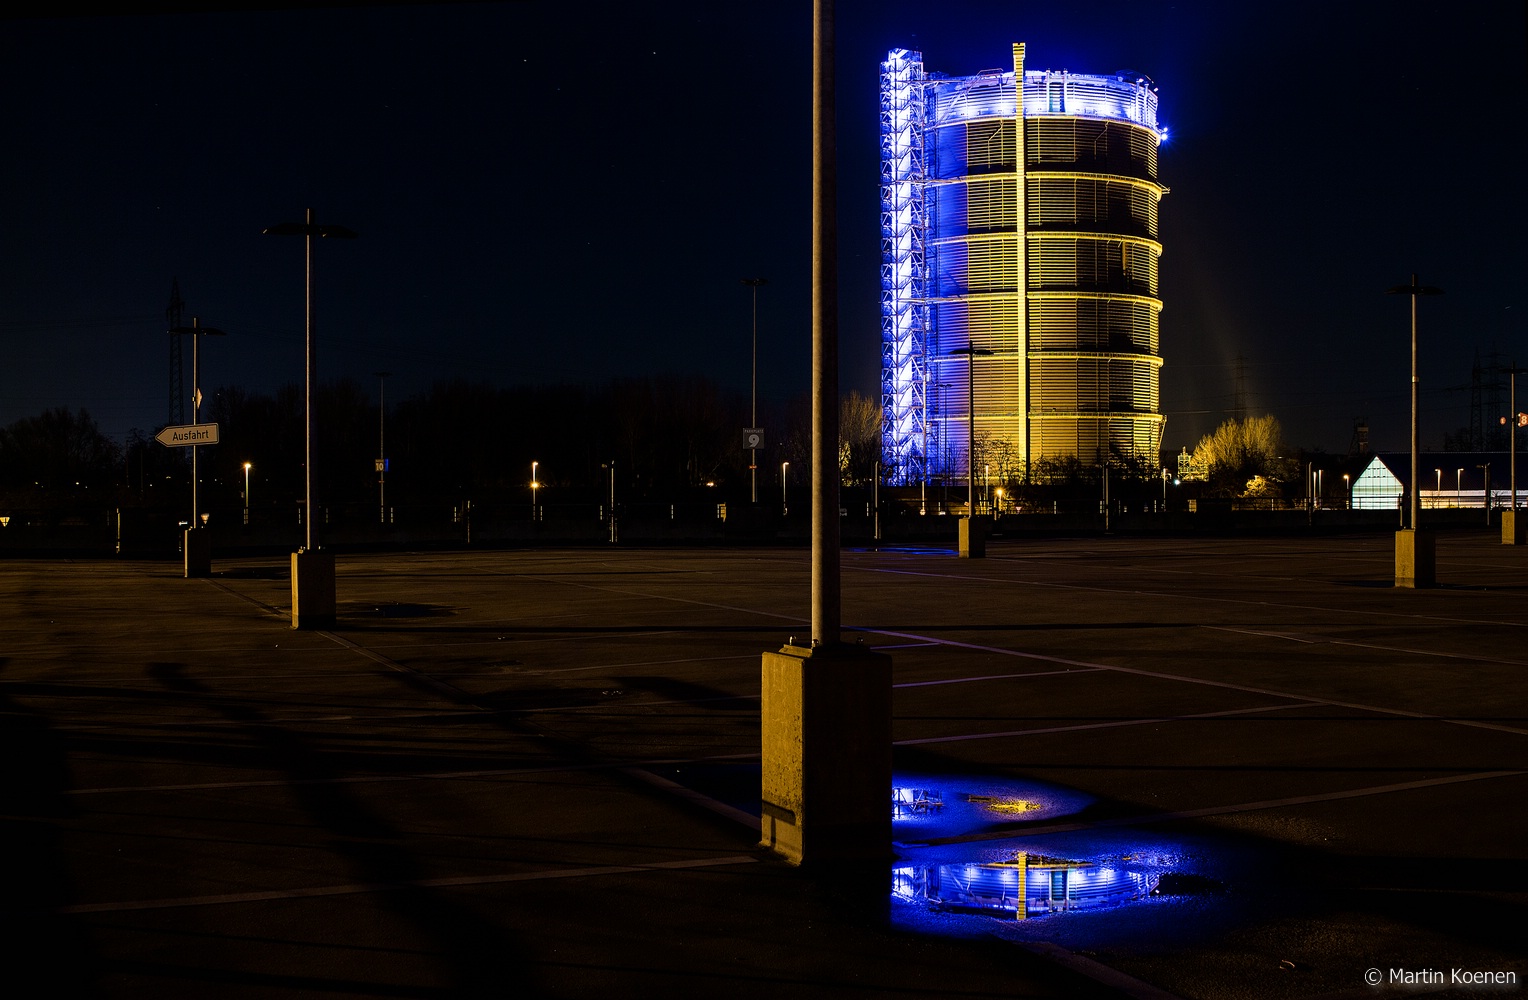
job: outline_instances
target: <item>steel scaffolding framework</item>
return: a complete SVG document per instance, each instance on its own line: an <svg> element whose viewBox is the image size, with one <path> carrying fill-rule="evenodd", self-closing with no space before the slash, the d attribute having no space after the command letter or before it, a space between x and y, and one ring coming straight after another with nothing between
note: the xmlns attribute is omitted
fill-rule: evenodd
<svg viewBox="0 0 1528 1000"><path fill-rule="evenodd" d="M925 76L920 54L903 49L893 50L881 67L880 110L881 174L881 278L883 463L891 483L923 482L927 474L928 425L927 396L929 373L925 257L927 221L924 199L925 167L923 143L925 132L923 87Z"/></svg>
<svg viewBox="0 0 1528 1000"><path fill-rule="evenodd" d="M974 461L1022 475L1033 459L1074 457L1094 462L1155 456L1165 422L1159 400L1158 203L1168 189L1157 181L1157 149L1167 132L1156 124L1156 88L1139 75L1096 76L1024 69L1024 46L1014 45L1014 69L953 78L925 72L921 52L894 49L881 67L882 221L883 454L890 482L906 484L965 473ZM971 373L972 348L985 355ZM973 427L978 455L966 454Z"/></svg>

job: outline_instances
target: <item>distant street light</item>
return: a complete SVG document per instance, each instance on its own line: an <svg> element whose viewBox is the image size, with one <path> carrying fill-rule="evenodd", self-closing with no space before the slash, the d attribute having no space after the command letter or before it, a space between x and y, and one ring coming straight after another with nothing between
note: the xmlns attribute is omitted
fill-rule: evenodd
<svg viewBox="0 0 1528 1000"><path fill-rule="evenodd" d="M786 481L787 470L789 462L784 460L781 465L782 474L781 475L782 501L782 516L788 516L788 508L786 490Z"/></svg>
<svg viewBox="0 0 1528 1000"><path fill-rule="evenodd" d="M741 283L752 288L752 372L751 381L752 391L751 428L758 428L757 407L757 299L759 287L768 283L766 278L743 278ZM751 504L758 505L757 475L757 447L750 448Z"/></svg>
<svg viewBox="0 0 1528 1000"><path fill-rule="evenodd" d="M1351 482L1350 474L1343 474L1344 486L1344 493L1346 500L1346 509L1351 509L1352 505Z"/></svg>
<svg viewBox="0 0 1528 1000"><path fill-rule="evenodd" d="M1459 506L1462 495L1462 474L1464 470L1461 466L1457 471L1456 476L1456 507Z"/></svg>
<svg viewBox="0 0 1528 1000"><path fill-rule="evenodd" d="M537 477L538 461L532 461L532 478L530 483L532 499L532 522L539 520L538 513L538 498L537 491L540 485Z"/></svg>
<svg viewBox="0 0 1528 1000"><path fill-rule="evenodd" d="M247 526L249 522L250 502L250 472L253 464L247 461L242 464L245 478L244 501L244 522Z"/></svg>

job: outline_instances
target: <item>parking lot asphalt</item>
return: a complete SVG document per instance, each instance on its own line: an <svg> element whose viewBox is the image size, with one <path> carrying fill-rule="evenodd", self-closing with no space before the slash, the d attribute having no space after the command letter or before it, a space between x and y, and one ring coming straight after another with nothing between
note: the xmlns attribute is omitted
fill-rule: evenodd
<svg viewBox="0 0 1528 1000"><path fill-rule="evenodd" d="M898 826L898 872L990 861L997 850L1147 865L1158 892L1117 906L1019 920L933 909L887 893L871 901L835 878L794 869L757 851L760 653L806 634L810 571L805 550L628 548L345 554L338 558L339 623L330 631L291 631L285 558L215 559L213 578L187 581L167 562L10 560L0 563L0 829L11 861L3 907L11 976L77 995L112 997L1077 996L1292 998L1479 992L1449 980L1454 970L1492 974L1520 993L1528 962L1528 659L1523 646L1528 554L1483 531L1440 535L1436 589L1394 589L1390 535L1193 539L1128 537L994 541L983 561L934 550L845 551L842 562L844 635L893 656L896 771L921 787L999 787L1049 805L968 828Z"/></svg>

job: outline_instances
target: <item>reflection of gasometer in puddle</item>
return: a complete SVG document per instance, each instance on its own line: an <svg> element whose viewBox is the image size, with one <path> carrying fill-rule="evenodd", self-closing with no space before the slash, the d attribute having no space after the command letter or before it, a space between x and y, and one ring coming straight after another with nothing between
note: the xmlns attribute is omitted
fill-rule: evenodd
<svg viewBox="0 0 1528 1000"><path fill-rule="evenodd" d="M1020 851L1011 861L989 863L899 867L893 870L893 894L910 900L923 899L936 908L960 912L1011 913L1017 920L1061 911L1115 905L1150 894L1156 879L1147 873L1082 861L1073 861Z"/></svg>

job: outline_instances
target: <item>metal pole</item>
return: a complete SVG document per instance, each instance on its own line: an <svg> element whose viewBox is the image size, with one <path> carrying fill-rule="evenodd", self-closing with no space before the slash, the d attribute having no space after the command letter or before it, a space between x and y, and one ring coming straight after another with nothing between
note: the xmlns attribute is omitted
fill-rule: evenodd
<svg viewBox="0 0 1528 1000"><path fill-rule="evenodd" d="M313 466L314 460L313 391L316 374L316 353L314 339L313 265L314 211L308 207L305 217L306 230L304 234L305 246L305 425L304 436L305 458L304 512L305 550L314 551L314 523L316 516L313 504Z"/></svg>
<svg viewBox="0 0 1528 1000"><path fill-rule="evenodd" d="M198 319L193 317L192 331L193 351L193 424L199 424L199 407L201 399L199 376L199 348ZM193 492L193 509L190 527L195 530L199 522L199 467L198 460L199 446L192 444L193 468L192 480Z"/></svg>
<svg viewBox="0 0 1528 1000"><path fill-rule="evenodd" d="M768 282L762 278L744 278L742 283L751 287L752 291L752 361L751 394L752 402L750 427L758 428L757 409L757 295L759 286ZM750 448L751 504L758 505L757 465L757 448Z"/></svg>
<svg viewBox="0 0 1528 1000"><path fill-rule="evenodd" d="M881 541L879 498L880 463L878 460L875 464L875 473L873 483L873 536L875 541Z"/></svg>
<svg viewBox="0 0 1528 1000"><path fill-rule="evenodd" d="M1490 524L1491 498L1490 469L1490 463L1476 466L1481 469L1483 473L1483 504L1485 512L1485 522L1488 527Z"/></svg>
<svg viewBox="0 0 1528 1000"><path fill-rule="evenodd" d="M1417 298L1421 295L1441 295L1443 290L1433 287L1420 285L1414 272L1409 286L1397 286L1387 290L1387 294L1408 294L1411 299L1411 409L1410 442L1411 452L1410 475L1410 511L1409 528L1414 531L1418 529L1420 504L1419 460L1420 446L1418 394L1419 390L1417 332Z"/></svg>
<svg viewBox="0 0 1528 1000"><path fill-rule="evenodd" d="M1411 305L1411 345L1410 352L1411 376L1410 399L1410 461L1411 493L1408 526L1415 531L1418 525L1420 485L1419 456L1418 379L1417 330L1417 297L1414 292L1410 297ZM1412 274L1412 285L1416 286L1416 275Z"/></svg>
<svg viewBox="0 0 1528 1000"><path fill-rule="evenodd" d="M1514 362L1510 375L1509 402L1511 413L1509 418L1511 422L1509 431L1510 467L1509 471L1511 496L1511 508L1515 520L1517 507L1516 470L1516 453L1515 434L1518 421L1517 410L1515 400L1515 378L1518 371ZM1516 527L1514 522L1514 533Z"/></svg>
<svg viewBox="0 0 1528 1000"><path fill-rule="evenodd" d="M379 485L379 523L385 524L387 520L385 498L385 477L386 467L385 444L385 378L389 376L391 372L377 372L376 375L379 379L379 450L378 463Z"/></svg>
<svg viewBox="0 0 1528 1000"><path fill-rule="evenodd" d="M967 480L968 490L968 517L974 517L976 513L974 486L974 466L976 457L974 447L974 427L976 416L974 393L974 376L975 354L974 350L967 354L968 372L968 472Z"/></svg>
<svg viewBox="0 0 1528 1000"><path fill-rule="evenodd" d="M813 295L812 583L811 640L813 647L836 645L840 640L839 483L837 463L838 423L838 378L835 85L834 87L834 0L814 0L813 117Z"/></svg>

